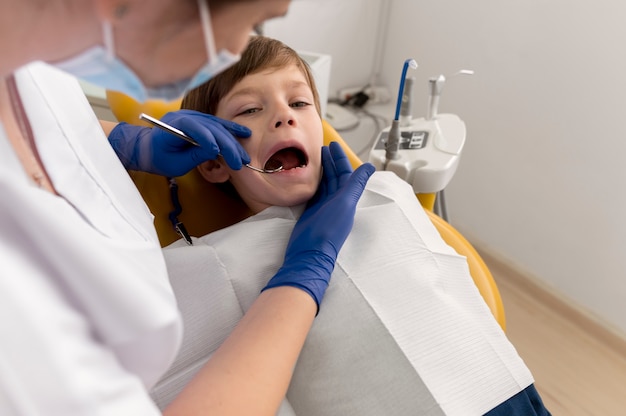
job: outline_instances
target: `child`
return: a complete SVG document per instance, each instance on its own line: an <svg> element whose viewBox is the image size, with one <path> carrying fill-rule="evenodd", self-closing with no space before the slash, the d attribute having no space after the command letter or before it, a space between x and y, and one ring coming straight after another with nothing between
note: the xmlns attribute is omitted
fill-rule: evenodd
<svg viewBox="0 0 626 416"><path fill-rule="evenodd" d="M465 259L444 243L407 184L387 171L373 174L359 203L353 229L339 255L325 299L297 363L282 414L429 415L548 415L533 385L533 377L507 339L473 284ZM248 169L233 170L220 160L206 162L198 168L208 182L227 183L254 213L244 221L195 240L193 247L175 243L164 250L169 271L186 326L182 352L172 369L155 390L153 396L162 407L223 340L280 265L290 233L306 202L314 196L321 176L322 125L314 82L308 67L293 50L278 41L263 37L253 38L238 64L187 95L182 107L217 115L250 128L253 136L240 142L251 157L251 165L272 170L282 165L283 170L269 175ZM322 151L334 151L334 144Z"/></svg>

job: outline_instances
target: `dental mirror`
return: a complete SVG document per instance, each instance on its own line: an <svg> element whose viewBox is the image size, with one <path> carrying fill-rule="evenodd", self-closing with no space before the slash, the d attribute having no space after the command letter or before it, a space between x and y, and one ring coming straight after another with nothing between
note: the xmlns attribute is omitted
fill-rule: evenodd
<svg viewBox="0 0 626 416"><path fill-rule="evenodd" d="M284 170L283 166L281 165L278 167L274 169L264 169L252 166L253 165L247 164L245 166L257 172L270 174L272 173L276 173L281 171Z"/></svg>

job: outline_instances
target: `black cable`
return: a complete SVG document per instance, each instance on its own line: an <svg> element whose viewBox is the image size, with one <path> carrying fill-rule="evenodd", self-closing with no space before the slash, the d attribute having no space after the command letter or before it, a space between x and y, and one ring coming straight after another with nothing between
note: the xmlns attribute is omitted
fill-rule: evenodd
<svg viewBox="0 0 626 416"><path fill-rule="evenodd" d="M375 125L373 135L363 147L354 153L361 159L364 159L360 155L373 146L384 126L390 123L388 119L382 116L372 113L364 108L370 97L364 92L371 84L367 84L361 88L361 90L343 100L339 99L331 99L327 102L337 104L343 107L351 107L357 116L359 122L349 128L339 129L335 129L339 132L347 132L355 130L361 126L361 117L358 117L362 114L372 119ZM381 127L381 119L383 124Z"/></svg>
<svg viewBox="0 0 626 416"><path fill-rule="evenodd" d="M185 240L188 245L192 245L193 243L191 238L184 225L177 217L182 213L182 206L180 203L178 196L178 185L175 178L167 178L169 184L170 194L171 201L173 206L173 210L167 215L175 231Z"/></svg>

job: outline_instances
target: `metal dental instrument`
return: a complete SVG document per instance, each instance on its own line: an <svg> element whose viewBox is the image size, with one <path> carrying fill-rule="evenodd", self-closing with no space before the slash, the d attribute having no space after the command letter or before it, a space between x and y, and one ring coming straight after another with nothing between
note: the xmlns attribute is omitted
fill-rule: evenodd
<svg viewBox="0 0 626 416"><path fill-rule="evenodd" d="M193 139L180 130L177 129L163 122L144 113L141 113L139 118L148 122L154 126L160 128L165 131L169 132L190 143L196 146L200 146L198 142Z"/></svg>
<svg viewBox="0 0 626 416"><path fill-rule="evenodd" d="M255 167L249 164L246 164L245 166L253 170L258 172L271 174L272 173L276 173L281 171L285 169L284 168L282 165L275 169L264 169Z"/></svg>
<svg viewBox="0 0 626 416"><path fill-rule="evenodd" d="M200 146L200 144L180 130L163 122L144 113L141 113L139 118L148 122L154 126L171 133L188 142L196 146ZM279 172L285 169L282 165L277 168L273 169L266 169L255 167L249 164L243 165L257 172L270 174Z"/></svg>

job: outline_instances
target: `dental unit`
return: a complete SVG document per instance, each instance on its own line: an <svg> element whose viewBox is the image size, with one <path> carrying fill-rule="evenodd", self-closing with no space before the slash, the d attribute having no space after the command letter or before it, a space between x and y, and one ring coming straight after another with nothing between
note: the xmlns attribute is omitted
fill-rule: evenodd
<svg viewBox="0 0 626 416"><path fill-rule="evenodd" d="M390 126L382 130L370 151L369 160L377 169L392 171L411 185L416 194L436 194L445 188L455 173L466 138L466 125L456 114L439 113L438 109L441 93L446 80L444 74L429 79L429 97L426 117L413 118L411 113L413 78L406 75L407 69L417 67L414 60L408 58L404 64L398 94L395 116ZM472 75L472 70L462 70L452 75Z"/></svg>

